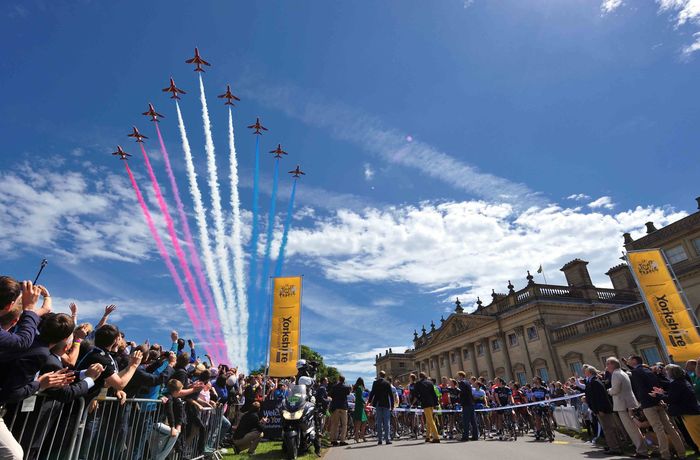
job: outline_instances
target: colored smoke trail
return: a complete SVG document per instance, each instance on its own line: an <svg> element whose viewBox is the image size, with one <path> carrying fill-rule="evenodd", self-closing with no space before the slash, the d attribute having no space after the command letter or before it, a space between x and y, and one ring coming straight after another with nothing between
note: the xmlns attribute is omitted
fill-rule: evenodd
<svg viewBox="0 0 700 460"><path fill-rule="evenodd" d="M202 253L204 265L212 289L217 306L221 316L221 308L224 304L224 301L214 260L207 228L206 216L203 204L201 192L197 183L197 177L193 161L191 150L186 131L179 104L175 101L178 120L179 131L181 136L190 191L192 197ZM224 333L227 343L228 356L232 363L236 363L235 349L237 345L230 329L228 322L224 321Z"/></svg>
<svg viewBox="0 0 700 460"><path fill-rule="evenodd" d="M147 224L161 256L164 261L169 272L176 286L178 292L184 303L188 315L194 326L195 331L198 331L199 323L193 307L185 289L181 279L174 265L171 260L166 247L161 239L149 210L134 176L127 162L124 161L125 167L137 197L140 206L146 220ZM198 334L198 341L203 342L200 334Z"/></svg>
<svg viewBox="0 0 700 460"><path fill-rule="evenodd" d="M211 317L215 319L214 329L221 333L225 333L225 330L220 330L221 326L219 321L216 305L213 299L210 287L206 280L202 267L201 261L192 235L187 216L174 173L171 166L170 160L158 123L155 123L156 130L165 164L166 171L175 201L178 217L181 223L182 232L194 271L201 291L204 295L206 303L209 307ZM226 343L221 344L226 349Z"/></svg>
<svg viewBox="0 0 700 460"><path fill-rule="evenodd" d="M207 157L208 181L211 193L212 210L215 234L215 249L225 296L226 303L225 308L219 309L223 320L228 322L234 334L234 340L239 344L234 354L237 358L236 362L244 368L248 367L243 363L242 352L241 334L236 319L238 315L229 264L229 252L226 246L226 236L219 187L215 151L211 129L211 125L201 73L199 77L200 97L205 138L205 149Z"/></svg>
<svg viewBox="0 0 700 460"><path fill-rule="evenodd" d="M275 218L277 193L279 178L279 159L275 159L271 197L271 201L269 210L265 246L263 261L263 267L259 299L262 304L267 305L268 294L270 282L269 278L271 261L271 247L275 223ZM268 324L269 308L264 308L262 316L264 329L261 336L265 337L268 329Z"/></svg>
<svg viewBox="0 0 700 460"><path fill-rule="evenodd" d="M253 184L252 225L250 248L250 266L249 295L251 300L249 305L253 307L254 318L257 320L255 325L249 329L260 333L261 324L259 324L260 310L257 297L257 251L258 239L259 187L259 168L260 170L259 151L260 135L256 135L255 162ZM249 360L258 358L249 356ZM255 346L259 346L256 342Z"/></svg>
<svg viewBox="0 0 700 460"><path fill-rule="evenodd" d="M176 233L175 226L154 171L143 143L139 143L144 159L149 178L151 182L159 207L166 223L166 227L178 261L181 269L185 276L185 280L197 310L199 317L198 319L202 321L208 337L213 337L217 347L225 346L219 333L217 333L218 320L216 317L208 318L199 294L199 291L192 275L184 252L181 247ZM213 333L209 319L213 320L215 327Z"/></svg>
<svg viewBox="0 0 700 460"><path fill-rule="evenodd" d="M297 182L296 178L293 183L290 199L288 204L287 215L285 220L282 238L278 257L276 261L276 265L274 275L276 277L280 277L282 272L286 248L288 240L288 236L292 221L292 216L294 205Z"/></svg>
<svg viewBox="0 0 700 460"><path fill-rule="evenodd" d="M242 226L240 208L240 201L238 187L238 171L237 156L235 148L233 122L231 109L229 108L228 128L229 138L230 162L230 181L231 195L230 202L232 210L232 221L233 260L236 294L239 310L239 329L241 336L241 341L244 347L241 351L242 357L247 360L248 330L248 322L249 316L246 290L245 286L244 265L242 243Z"/></svg>

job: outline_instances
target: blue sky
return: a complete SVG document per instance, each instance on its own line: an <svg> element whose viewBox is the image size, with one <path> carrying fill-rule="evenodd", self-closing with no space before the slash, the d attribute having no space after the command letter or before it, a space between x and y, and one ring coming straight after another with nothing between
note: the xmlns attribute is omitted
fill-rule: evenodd
<svg viewBox="0 0 700 460"><path fill-rule="evenodd" d="M303 339L350 375L370 375L377 350L409 346L413 330L447 313L456 294L464 297L465 306L504 288L509 280L522 287L526 270L544 264L550 282L564 283L558 268L573 257L589 259L593 279L605 285L604 271L618 262L622 231L640 232L647 219L661 225L693 211L699 176L696 85L700 59L694 34L700 31L700 3L694 0L626 1L521 1L243 2L78 2L29 0L0 6L3 58L0 63L3 207L0 223L3 272L29 279L42 256L51 261L44 279L59 301L77 300L87 318L96 319L104 303L120 304L115 320L135 339L165 340L173 327L191 335L182 304L150 237L122 168L109 154L117 143L138 154L125 135L134 123L150 138L155 170L171 207L173 203L152 127L140 114L150 100L166 117L161 125L186 205L192 210L174 107L161 90L171 75L186 92L182 107L206 203L209 199L196 76L184 62L196 45L213 66L205 75L225 212L229 193L226 112L215 97L228 83L243 100L233 112L241 174L241 198L249 236L254 137L242 128L260 115L270 131L261 139L264 152L281 142L290 154L283 164L291 169L299 162L308 173L300 186L285 272L306 276ZM155 214L157 207L142 162L136 155L131 164ZM267 211L273 161L263 159L261 207ZM282 178L277 210L286 209L290 180ZM280 226L276 226L274 249L278 247Z"/></svg>

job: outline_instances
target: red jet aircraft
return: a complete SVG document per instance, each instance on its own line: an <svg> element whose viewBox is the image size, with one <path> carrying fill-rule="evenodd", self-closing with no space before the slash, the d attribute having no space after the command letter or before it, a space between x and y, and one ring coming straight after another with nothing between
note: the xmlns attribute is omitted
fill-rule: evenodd
<svg viewBox="0 0 700 460"><path fill-rule="evenodd" d="M141 134L140 133L136 127L134 125L133 130L133 132L129 134L128 133L128 137L132 137L136 139L136 142L140 142L143 143L143 139L147 139L149 138Z"/></svg>
<svg viewBox="0 0 700 460"><path fill-rule="evenodd" d="M163 92L171 92L172 94L171 99L180 99L178 95L179 94L186 94L186 92L176 87L175 84L174 80L171 76L170 81L170 83L168 87L162 89Z"/></svg>
<svg viewBox="0 0 700 460"><path fill-rule="evenodd" d="M268 129L263 126L260 122L259 118L256 118L256 120L255 124L248 126L249 129L254 129L254 133L253 134L259 135L263 134L260 130L268 131Z"/></svg>
<svg viewBox="0 0 700 460"><path fill-rule="evenodd" d="M158 122L159 122L158 117L159 117L163 118L164 116L156 112L152 104L150 102L148 111L142 113L143 115L151 117L151 121Z"/></svg>
<svg viewBox="0 0 700 460"><path fill-rule="evenodd" d="M119 156L121 160L127 160L131 155L123 150L121 146L118 145L117 147L117 151L112 153L112 155L117 155Z"/></svg>
<svg viewBox="0 0 700 460"><path fill-rule="evenodd" d="M225 103L225 105L229 105L234 106L236 105L232 102L232 100L239 101L241 100L236 96L232 94L230 89L230 85L227 84L227 88L225 93L216 97L220 98L224 98L228 100Z"/></svg>
<svg viewBox="0 0 700 460"><path fill-rule="evenodd" d="M270 153L274 154L274 157L280 159L278 158L282 158L282 155L287 155L288 153L281 148L281 144L278 144L277 148L269 152Z"/></svg>
<svg viewBox="0 0 700 460"><path fill-rule="evenodd" d="M204 69L202 69L201 65L211 66L211 64L201 58L199 54L198 48L195 48L195 56L191 59L186 60L185 62L189 64L195 64L196 66L195 70L193 71L204 72Z"/></svg>
<svg viewBox="0 0 700 460"><path fill-rule="evenodd" d="M298 165L297 165L295 170L289 171L288 173L293 175L294 178L298 178L302 175L306 175L305 174L304 172L300 170L300 166Z"/></svg>

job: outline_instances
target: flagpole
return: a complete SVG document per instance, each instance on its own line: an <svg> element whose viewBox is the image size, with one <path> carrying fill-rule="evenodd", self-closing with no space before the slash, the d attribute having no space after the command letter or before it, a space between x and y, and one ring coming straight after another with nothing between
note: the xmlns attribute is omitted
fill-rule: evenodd
<svg viewBox="0 0 700 460"><path fill-rule="evenodd" d="M547 285L548 284L544 270L542 264L541 264L539 268L538 272L541 273L544 279L544 283Z"/></svg>

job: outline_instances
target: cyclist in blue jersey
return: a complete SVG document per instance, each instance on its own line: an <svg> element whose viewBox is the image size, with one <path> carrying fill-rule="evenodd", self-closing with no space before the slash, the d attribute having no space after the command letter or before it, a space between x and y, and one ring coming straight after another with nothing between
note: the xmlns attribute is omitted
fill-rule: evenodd
<svg viewBox="0 0 700 460"><path fill-rule="evenodd" d="M541 378L538 376L533 379L530 396L532 402L543 402L550 399L550 391L544 386ZM533 407L533 413L535 420L535 438L539 439L542 427L542 416L548 417L548 405L537 405Z"/></svg>

